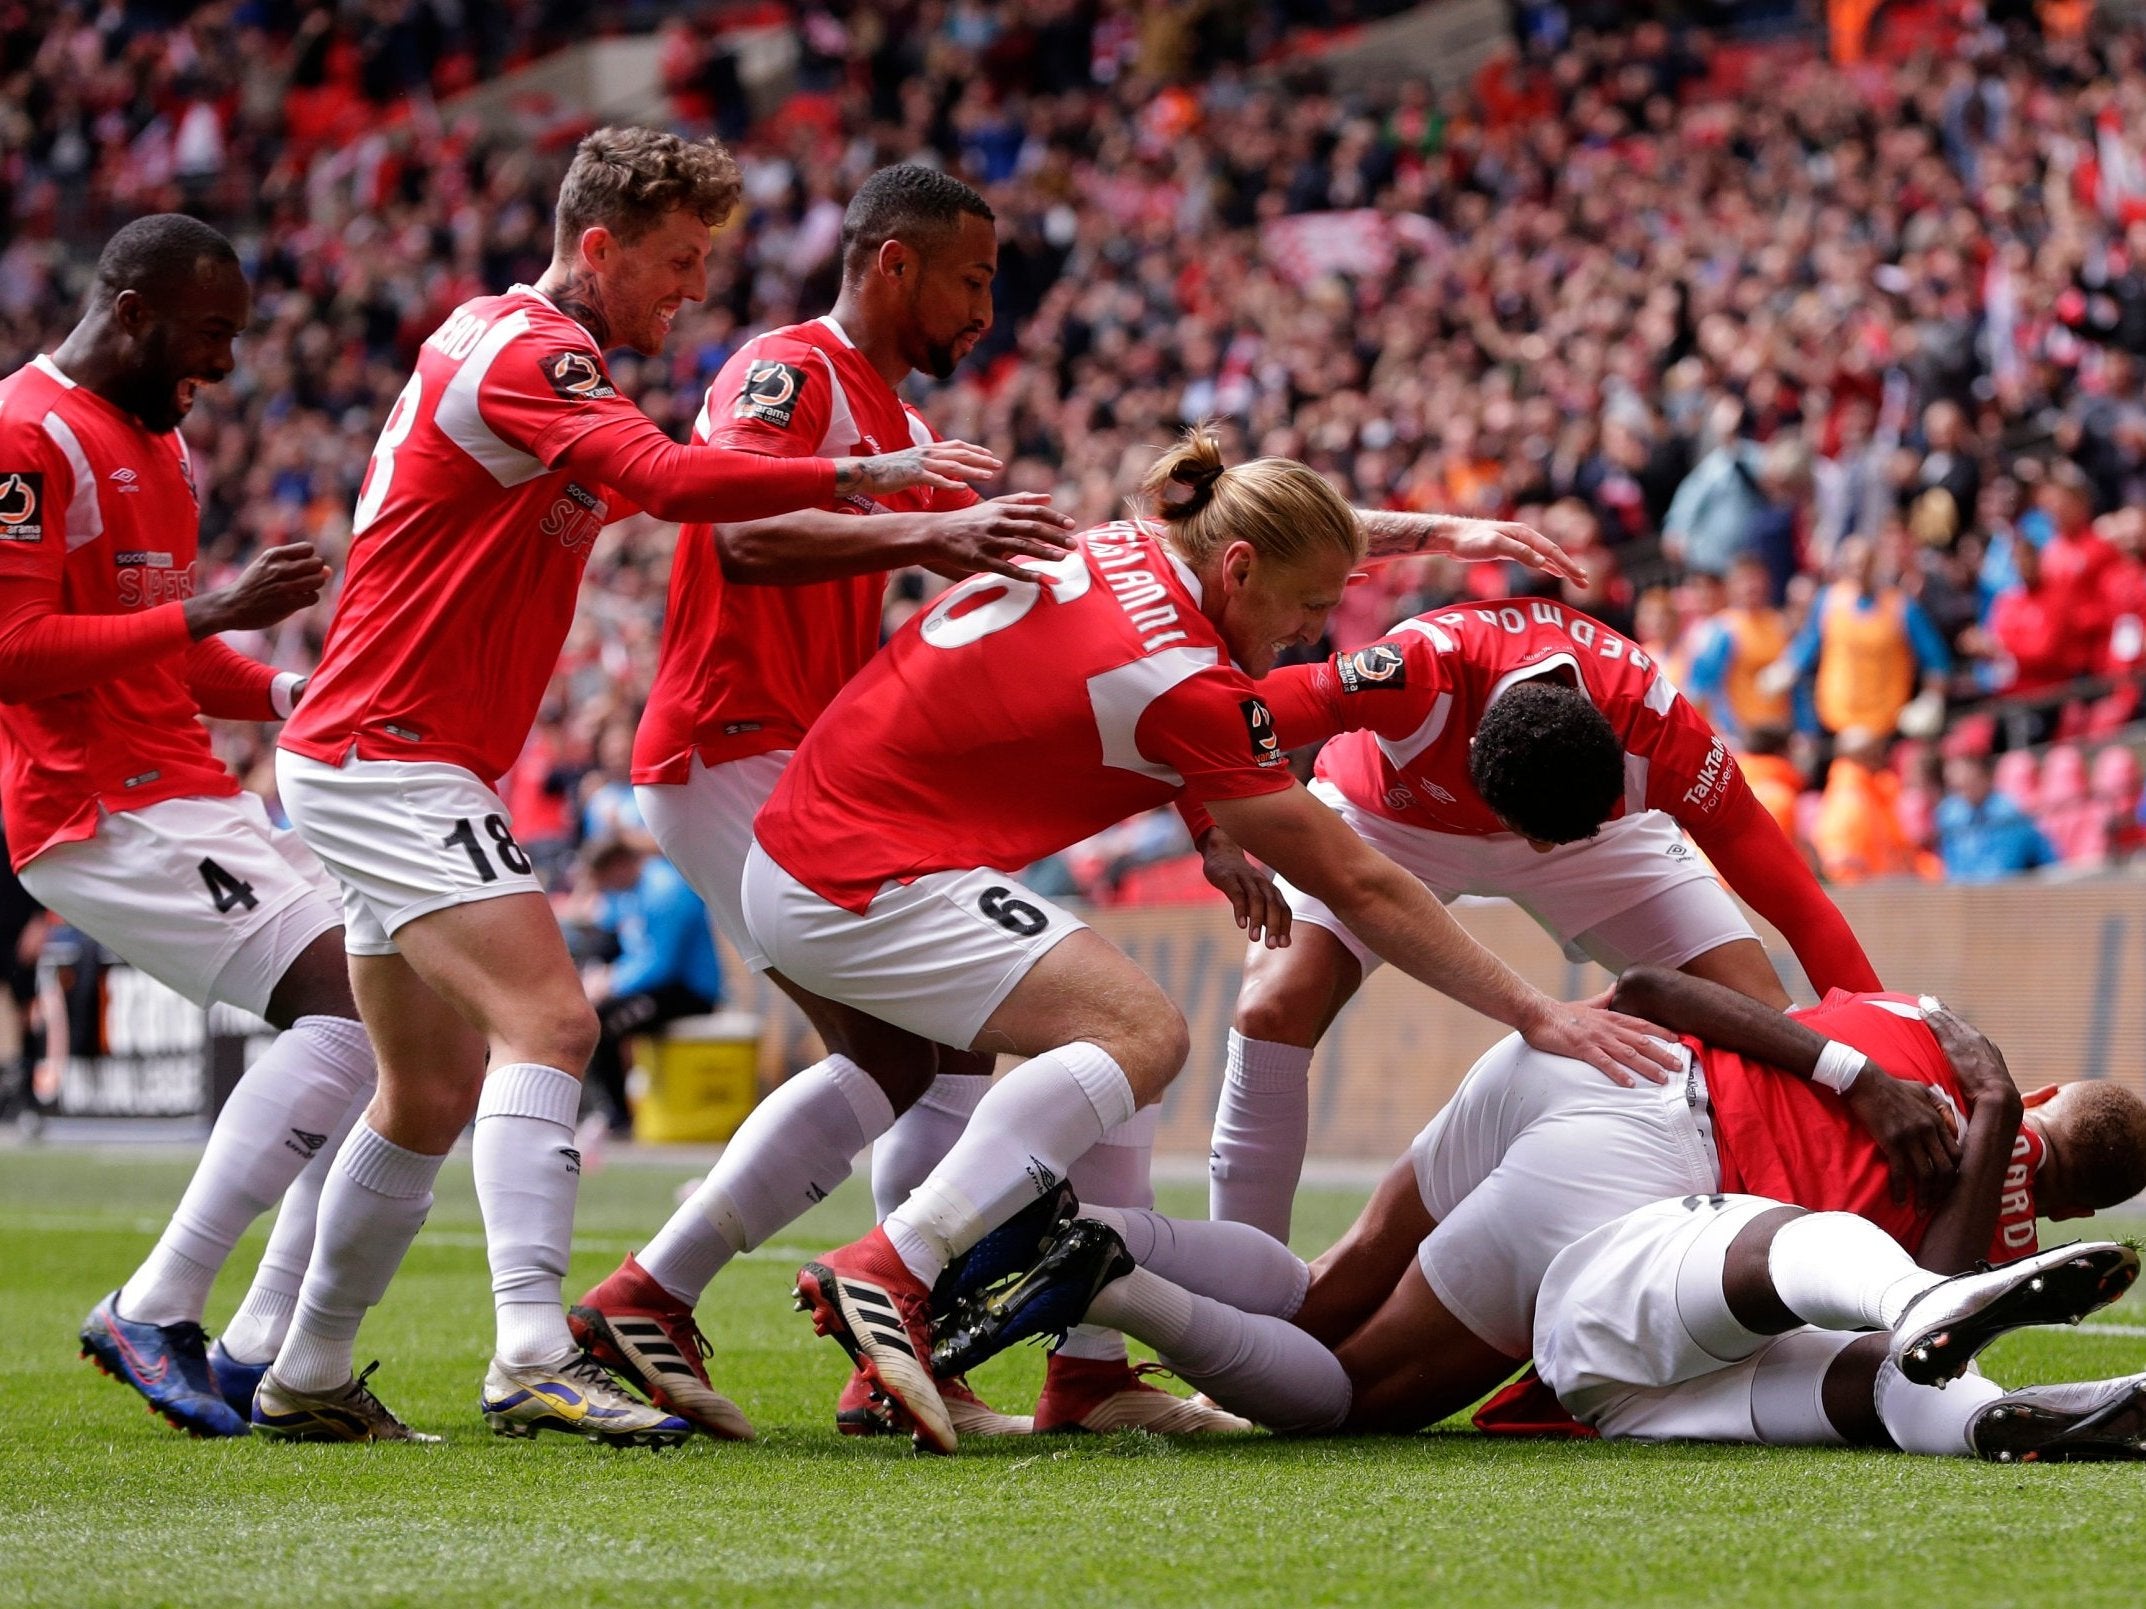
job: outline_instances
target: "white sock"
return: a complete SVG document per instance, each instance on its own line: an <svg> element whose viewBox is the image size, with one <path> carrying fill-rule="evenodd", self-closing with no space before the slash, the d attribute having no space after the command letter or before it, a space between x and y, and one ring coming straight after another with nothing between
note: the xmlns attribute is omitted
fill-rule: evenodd
<svg viewBox="0 0 2146 1609"><path fill-rule="evenodd" d="M1298 1310L1309 1287L1310 1266L1274 1238L1247 1224L1177 1219L1148 1210L1094 1207L1083 1201L1080 1215L1103 1221L1119 1232L1136 1264L1187 1290L1223 1301L1246 1312L1288 1319Z"/></svg>
<svg viewBox="0 0 2146 1609"><path fill-rule="evenodd" d="M394 1145L361 1120L339 1152L323 1191L313 1253L290 1327L274 1362L276 1379L296 1390L325 1392L347 1383L353 1375L352 1345L365 1314L379 1302L432 1205L434 1180L445 1157L429 1156Z"/></svg>
<svg viewBox="0 0 2146 1609"><path fill-rule="evenodd" d="M1153 1146L1161 1114L1160 1106L1149 1106L1104 1136L1099 1142L1070 1166L1069 1177L1079 1201L1136 1211L1152 1209L1155 1199L1151 1176ZM1085 1323L1074 1327L1056 1349L1057 1354L1073 1360L1128 1362L1128 1353L1122 1333L1105 1327Z"/></svg>
<svg viewBox="0 0 2146 1609"><path fill-rule="evenodd" d="M1125 1331L1165 1355L1174 1371L1228 1408L1280 1432L1315 1433L1337 1429L1346 1417L1353 1397L1350 1379L1334 1354L1308 1334L1279 1319L1246 1313L1183 1289L1142 1268L1105 1287L1089 1310L1089 1316Z"/></svg>
<svg viewBox="0 0 2146 1609"><path fill-rule="evenodd" d="M289 1327L302 1283L312 1256L320 1199L336 1157L369 1100L369 1094L356 1100L320 1152L285 1193L251 1286L220 1337L227 1353L244 1363L272 1362Z"/></svg>
<svg viewBox="0 0 2146 1609"><path fill-rule="evenodd" d="M885 1222L886 1232L908 1269L929 1285L949 1261L1031 1201L1055 1188L1074 1160L1134 1114L1134 1093L1123 1071L1107 1053L1092 1043L1077 1041L1027 1061L994 1083L944 1162Z"/></svg>
<svg viewBox="0 0 2146 1609"><path fill-rule="evenodd" d="M882 1220L903 1203L943 1159L960 1136L992 1081L989 1075L943 1074L937 1075L923 1096L874 1141L871 1178L876 1217Z"/></svg>
<svg viewBox="0 0 2146 1609"><path fill-rule="evenodd" d="M1228 1035L1227 1065L1212 1138L1209 1162L1211 1220L1248 1223L1285 1242L1289 1234L1294 1198L1308 1145L1310 1049L1277 1042L1246 1039L1233 1028Z"/></svg>
<svg viewBox="0 0 2146 1609"><path fill-rule="evenodd" d="M498 1357L509 1365L546 1366L564 1362L576 1351L563 1313L563 1293L581 1165L574 1142L581 1082L560 1069L523 1062L496 1067L485 1078L476 1116L472 1152L476 1190L484 1223L498 1326Z"/></svg>
<svg viewBox="0 0 2146 1609"><path fill-rule="evenodd" d="M636 1257L644 1269L673 1296L690 1306L698 1302L710 1281L733 1256L760 1244L832 1192L850 1175L855 1157L895 1121L891 1105L878 1084L850 1059L835 1054L799 1073L779 1087L749 1115L702 1184Z"/></svg>
<svg viewBox="0 0 2146 1609"><path fill-rule="evenodd" d="M1911 1383L1889 1360L1880 1367L1874 1393L1877 1412L1893 1442L1904 1452L1936 1456L1970 1456L1975 1451L1969 1438L1970 1425L1979 1411L2005 1394L2000 1386L1973 1370L1942 1388Z"/></svg>
<svg viewBox="0 0 2146 1609"><path fill-rule="evenodd" d="M1861 1338L1857 1334L1817 1330L1797 1330L1781 1335L1766 1349L1751 1377L1751 1417L1756 1439L1763 1444L1781 1446L1845 1446L1847 1442L1824 1409L1824 1382L1841 1352Z"/></svg>
<svg viewBox="0 0 2146 1609"><path fill-rule="evenodd" d="M161 1324L201 1320L211 1285L234 1245L254 1219L273 1205L326 1144L326 1140L375 1076L371 1047L359 1022L309 1015L279 1036L239 1081L217 1119L201 1161L156 1248L120 1291L119 1310L128 1319Z"/></svg>
<svg viewBox="0 0 2146 1609"><path fill-rule="evenodd" d="M1768 1268L1781 1303L1806 1323L1825 1330L1889 1330L1915 1297L1944 1281L1944 1277L1919 1268L1907 1252L1878 1226L1846 1212L1807 1213L1783 1225L1771 1241Z"/></svg>

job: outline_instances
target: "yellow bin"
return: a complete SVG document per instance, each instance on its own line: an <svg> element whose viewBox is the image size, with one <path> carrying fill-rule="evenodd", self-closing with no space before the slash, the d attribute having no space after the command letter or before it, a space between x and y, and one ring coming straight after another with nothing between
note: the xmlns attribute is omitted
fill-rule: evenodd
<svg viewBox="0 0 2146 1609"><path fill-rule="evenodd" d="M634 1109L634 1138L648 1143L703 1143L728 1141L758 1100L757 1062L760 1018L747 1012L726 1011L674 1020L641 1041L645 1089Z"/></svg>

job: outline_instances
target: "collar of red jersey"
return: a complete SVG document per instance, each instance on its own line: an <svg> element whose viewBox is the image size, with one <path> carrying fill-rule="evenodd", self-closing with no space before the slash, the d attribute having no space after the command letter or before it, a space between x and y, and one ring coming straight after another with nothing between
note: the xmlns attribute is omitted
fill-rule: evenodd
<svg viewBox="0 0 2146 1609"><path fill-rule="evenodd" d="M32 358L32 365L69 390L78 388L78 383L61 369L49 354L41 353Z"/></svg>
<svg viewBox="0 0 2146 1609"><path fill-rule="evenodd" d="M823 325L847 348L855 350L855 344L841 324L830 314L821 316L813 321Z"/></svg>

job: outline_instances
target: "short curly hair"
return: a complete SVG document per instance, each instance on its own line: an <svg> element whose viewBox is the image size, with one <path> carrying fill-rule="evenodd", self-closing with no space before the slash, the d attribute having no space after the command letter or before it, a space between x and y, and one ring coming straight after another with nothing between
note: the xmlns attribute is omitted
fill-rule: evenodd
<svg viewBox="0 0 2146 1609"><path fill-rule="evenodd" d="M1532 840L1561 845L1591 837L1611 814L1624 790L1623 747L1608 721L1583 692L1560 684L1533 680L1507 690L1483 715L1469 752L1470 779L1486 804L1513 830Z"/></svg>
<svg viewBox="0 0 2146 1609"><path fill-rule="evenodd" d="M2120 1205L2146 1190L2146 1105L2134 1093L2113 1084L2095 1081L2068 1087L2063 1155L2069 1183L2084 1205L2097 1211Z"/></svg>
<svg viewBox="0 0 2146 1609"><path fill-rule="evenodd" d="M845 278L854 279L865 271L880 248L890 238L914 244L923 236L942 237L955 228L964 214L995 222L995 213L980 193L956 177L919 163L904 163L877 170L865 179L845 210L841 240Z"/></svg>
<svg viewBox="0 0 2146 1609"><path fill-rule="evenodd" d="M581 140L560 189L555 216L555 245L561 256L569 254L587 229L601 225L629 245L647 236L670 212L686 208L711 228L722 224L736 208L742 194L742 179L736 161L721 143L711 138L692 142L672 133L649 129L605 127Z"/></svg>

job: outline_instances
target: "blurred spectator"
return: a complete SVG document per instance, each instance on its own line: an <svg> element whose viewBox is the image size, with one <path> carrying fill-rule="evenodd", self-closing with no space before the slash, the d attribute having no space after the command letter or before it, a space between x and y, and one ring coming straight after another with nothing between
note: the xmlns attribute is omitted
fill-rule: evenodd
<svg viewBox="0 0 2146 1609"><path fill-rule="evenodd" d="M2013 801L1993 790L1991 764L1985 757L1961 755L1945 762L1947 794L1937 807L1935 818L1938 845L1948 879L1961 882L1993 881L2056 863L2058 853L2034 820Z"/></svg>
<svg viewBox="0 0 2146 1609"><path fill-rule="evenodd" d="M1665 550L1687 568L1723 576L1738 557L1754 550L1757 524L1769 505L1759 478L1761 459L1755 446L1742 436L1743 410L1733 398L1717 401L1707 424L1713 444L1678 489L1664 522L1663 541Z"/></svg>
<svg viewBox="0 0 2146 1609"><path fill-rule="evenodd" d="M1791 841L1802 842L1797 816L1797 802L1805 787L1804 777L1788 754L1791 736L1785 724L1751 727L1743 735L1736 759L1753 793Z"/></svg>
<svg viewBox="0 0 2146 1609"><path fill-rule="evenodd" d="M1784 656L1791 640L1785 613L1770 605L1771 578L1763 560L1749 555L1733 564L1726 578L1725 605L1703 628L1686 674L1683 690L1733 744L1762 728L1785 729L1792 718L1791 701L1785 692L1769 691L1759 685L1761 673Z"/></svg>
<svg viewBox="0 0 2146 1609"><path fill-rule="evenodd" d="M1919 850L1904 830L1898 811L1899 779L1886 765L1888 737L1879 730L1848 728L1837 735L1836 750L1810 836L1825 878L1842 885L1903 875L1935 876L1937 868L1931 857Z"/></svg>
<svg viewBox="0 0 2146 1609"><path fill-rule="evenodd" d="M1758 680L1762 690L1781 691L1792 681L1813 675L1815 714L1824 731L1838 734L1852 730L1888 736L1898 729L1911 702L1920 699L1929 736L1942 714L1945 679L1951 664L1949 651L1925 612L1892 579L1882 577L1877 544L1863 537L1850 537L1835 550L1835 581L1821 593L1784 659Z"/></svg>
<svg viewBox="0 0 2146 1609"><path fill-rule="evenodd" d="M2088 675L2099 667L2114 618L2105 584L2120 560L2117 551L2094 530L2093 483L2074 463L2062 462L2053 467L2037 501L2053 525L2053 534L2038 553L2049 605L2059 622L2064 676ZM2015 564L2025 558L2024 552L2015 554Z"/></svg>
<svg viewBox="0 0 2146 1609"><path fill-rule="evenodd" d="M2047 584L2040 551L2023 542L2013 558L2018 582L1992 603L1987 629L1992 685L1999 691L2023 695L2040 694L2071 679L2078 649L2070 636L2062 602Z"/></svg>
<svg viewBox="0 0 2146 1609"><path fill-rule="evenodd" d="M626 1040L667 1022L712 1011L723 1000L723 981L706 906L669 862L619 837L592 840L581 860L597 898L597 924L615 937L619 954L609 967L590 976L589 990L601 1032L587 1079L591 1091L601 1102L613 1133L631 1133L631 1112L626 1090Z"/></svg>

